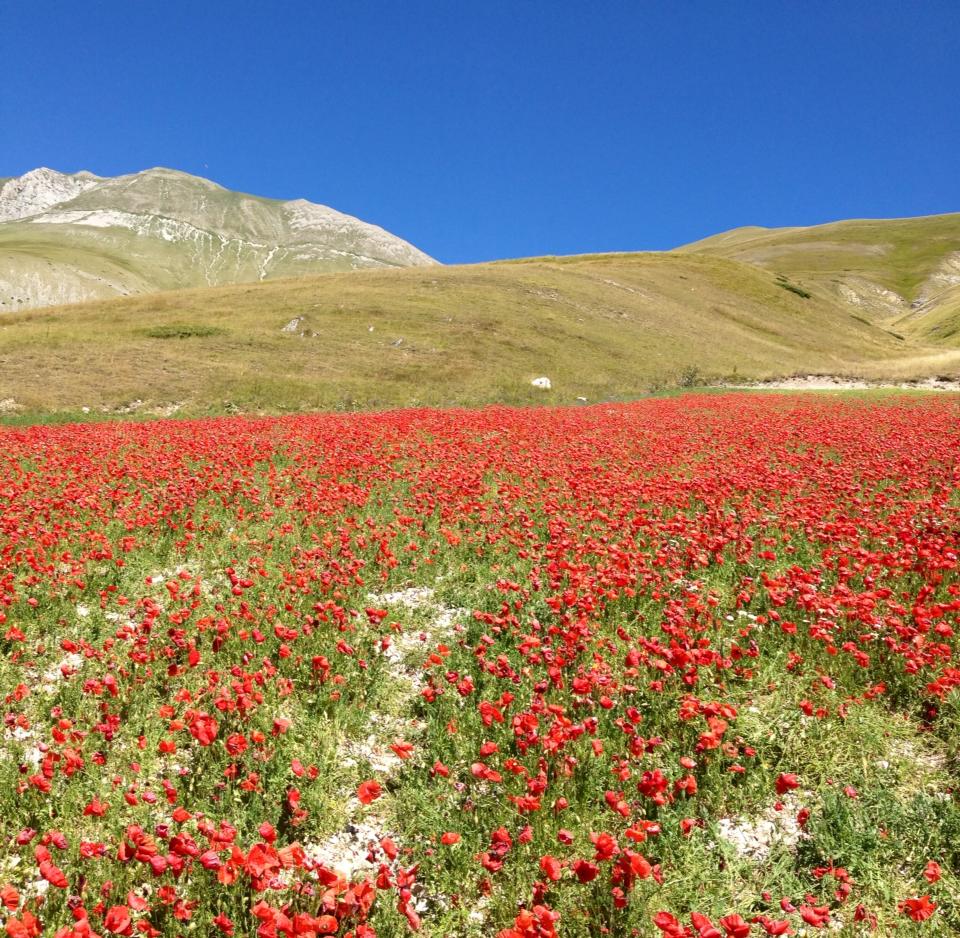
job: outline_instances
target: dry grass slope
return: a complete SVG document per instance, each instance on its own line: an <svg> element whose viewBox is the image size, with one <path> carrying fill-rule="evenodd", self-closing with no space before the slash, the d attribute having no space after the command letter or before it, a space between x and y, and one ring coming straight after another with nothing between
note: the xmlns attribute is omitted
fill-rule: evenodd
<svg viewBox="0 0 960 938"><path fill-rule="evenodd" d="M29 413L120 409L140 400L144 411L179 403L181 414L260 410L274 412L314 409L536 402L555 403L637 397L654 389L706 379L770 377L811 370L879 377L928 375L930 350L898 338L817 290L809 299L782 288L774 273L735 260L692 253L595 255L441 268L367 271L227 287L187 290L9 314L0 317L0 399L12 398ZM539 374L550 377L554 389L543 393L529 386ZM283 330L293 319L299 319L295 333Z"/></svg>
<svg viewBox="0 0 960 938"><path fill-rule="evenodd" d="M960 213L912 218L883 220L851 220L804 228L747 228L735 229L680 248L678 253L695 253L732 259L753 264L781 275L805 288L859 308L861 313L919 341L950 342L952 326L960 326L956 293L950 290L960 282ZM944 304L952 305L953 312L944 312Z"/></svg>

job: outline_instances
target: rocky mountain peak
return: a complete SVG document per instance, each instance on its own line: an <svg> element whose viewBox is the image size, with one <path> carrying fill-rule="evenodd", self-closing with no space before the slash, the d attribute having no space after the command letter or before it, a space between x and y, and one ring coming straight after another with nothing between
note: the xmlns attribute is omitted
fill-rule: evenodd
<svg viewBox="0 0 960 938"><path fill-rule="evenodd" d="M64 174L43 166L7 181L0 189L0 222L30 217L76 197L85 191L99 184L102 180L90 173Z"/></svg>

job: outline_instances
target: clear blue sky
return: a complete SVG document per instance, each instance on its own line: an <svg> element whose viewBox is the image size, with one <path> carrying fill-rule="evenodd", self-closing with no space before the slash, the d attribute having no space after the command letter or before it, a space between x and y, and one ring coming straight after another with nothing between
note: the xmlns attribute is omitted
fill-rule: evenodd
<svg viewBox="0 0 960 938"><path fill-rule="evenodd" d="M960 211L960 0L796 0L663 0L659 2L416 2L244 2L240 0L92 0L88 3L8 0L0 22L0 177L41 166L114 175L160 164L207 176L230 188L281 198L307 197L382 225L447 263L553 253L666 248L742 224L809 224L846 217L885 217Z"/></svg>

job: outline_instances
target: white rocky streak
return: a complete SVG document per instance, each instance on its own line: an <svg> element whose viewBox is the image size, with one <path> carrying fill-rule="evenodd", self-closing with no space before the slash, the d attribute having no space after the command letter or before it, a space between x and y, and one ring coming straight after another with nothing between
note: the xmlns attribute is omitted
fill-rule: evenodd
<svg viewBox="0 0 960 938"><path fill-rule="evenodd" d="M280 247L276 247L271 248L265 257L260 261L258 266L259 272L259 279L261 280L265 279L270 263Z"/></svg>
<svg viewBox="0 0 960 938"><path fill-rule="evenodd" d="M940 293L960 284L960 251L956 251L945 256L935 270L923 283L917 297L911 305L915 309L923 308L935 300Z"/></svg>
<svg viewBox="0 0 960 938"><path fill-rule="evenodd" d="M468 610L444 606L435 602L433 589L426 587L412 587L400 591L367 595L367 601L378 607L400 607L429 611L429 621L419 629L400 632L382 650L383 658L400 691L393 709L401 713L422 686L420 670L413 657L456 629L458 620L469 614ZM383 838L397 836L389 829L387 817L388 795L365 808L356 797L350 797L346 804L347 821L343 828L322 842L304 844L304 850L309 860L329 868L348 881L372 873L376 864L370 860L371 851ZM366 764L381 783L400 768L401 760L389 747L399 739L413 741L422 728L419 723L401 716L375 712L370 715L369 732L365 737L347 740L341 747L346 765ZM414 904L418 912L426 911L427 899L416 886Z"/></svg>
<svg viewBox="0 0 960 938"><path fill-rule="evenodd" d="M369 257L374 254L400 266L418 266L436 264L434 260L421 251L378 226L367 223L326 206L302 200L293 200L283 205L288 225L295 231L314 231L355 238L366 245L366 249L358 256Z"/></svg>
<svg viewBox="0 0 960 938"><path fill-rule="evenodd" d="M900 313L908 307L902 296L877 284L863 278L848 278L846 282L839 285L837 289L842 299L852 305L881 316Z"/></svg>
<svg viewBox="0 0 960 938"><path fill-rule="evenodd" d="M769 390L860 390L872 388L894 388L902 390L910 390L960 392L960 380L947 378L933 377L897 382L871 381L839 375L815 374L808 374L779 379L767 379L748 384L724 384L719 386L732 389Z"/></svg>

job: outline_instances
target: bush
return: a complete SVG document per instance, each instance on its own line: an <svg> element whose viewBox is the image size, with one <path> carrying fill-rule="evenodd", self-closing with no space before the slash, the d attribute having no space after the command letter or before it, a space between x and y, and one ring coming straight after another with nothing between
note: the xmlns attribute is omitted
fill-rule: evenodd
<svg viewBox="0 0 960 938"><path fill-rule="evenodd" d="M161 339L181 339L199 337L207 337L224 334L224 330L213 326L198 324L165 324L146 329L144 333L147 337Z"/></svg>
<svg viewBox="0 0 960 938"><path fill-rule="evenodd" d="M812 294L809 292L798 286L783 280L778 280L778 285L784 289L789 291L805 299L811 298Z"/></svg>

